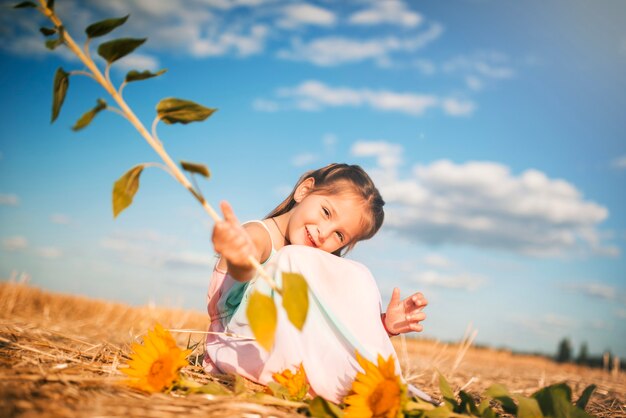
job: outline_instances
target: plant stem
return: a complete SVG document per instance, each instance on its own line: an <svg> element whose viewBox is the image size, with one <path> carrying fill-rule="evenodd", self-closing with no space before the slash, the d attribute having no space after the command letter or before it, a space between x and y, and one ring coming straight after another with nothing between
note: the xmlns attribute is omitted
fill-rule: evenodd
<svg viewBox="0 0 626 418"><path fill-rule="evenodd" d="M161 158L173 176L178 181L197 199L215 223L222 221L221 217L201 195L195 190L193 186L184 174L168 155L161 143L157 139L153 138L109 80L108 71L111 63L107 63L106 78L102 73L90 56L83 51L72 38L68 31L64 31L64 41L68 48L84 63L94 76L95 81L103 87L115 101L129 121ZM259 275L265 279L274 291L281 293L276 283L273 279L263 268L253 255L249 255L248 259ZM41 11L45 16L51 20L55 27L61 27L62 23L54 11L48 8L46 0L38 0L41 6Z"/></svg>

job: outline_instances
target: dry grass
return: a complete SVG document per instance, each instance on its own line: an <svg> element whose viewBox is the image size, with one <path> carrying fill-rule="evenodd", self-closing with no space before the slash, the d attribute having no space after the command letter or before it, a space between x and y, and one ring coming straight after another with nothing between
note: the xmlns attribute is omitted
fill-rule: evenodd
<svg viewBox="0 0 626 418"><path fill-rule="evenodd" d="M206 315L200 312L149 307L130 307L126 305L41 291L26 285L7 282L0 284L0 416L15 417L49 416L62 417L176 417L180 416L225 417L242 416L285 417L298 416L295 407L274 405L253 398L254 393L262 390L261 386L249 383L244 394L229 396L157 394L147 395L119 385L122 376L116 369L127 357L130 343L135 341L158 321L167 328L205 330L207 325ZM456 389L462 388L476 396L493 382L503 383L513 392L528 395L540 387L565 380L572 387L577 397L588 384L595 383L598 387L589 407L590 411L600 417L626 417L626 375L615 376L596 370L569 365L563 366L539 357L514 355L508 352L473 348L469 344L451 345L430 341L397 339L397 350L408 379L427 392L437 394L436 370L441 371ZM184 369L195 379L203 383L213 379L232 387L233 379L227 376L206 376L198 365L202 354L202 346L200 342L191 358L192 364ZM174 333L181 346L192 346L204 339L203 334Z"/></svg>

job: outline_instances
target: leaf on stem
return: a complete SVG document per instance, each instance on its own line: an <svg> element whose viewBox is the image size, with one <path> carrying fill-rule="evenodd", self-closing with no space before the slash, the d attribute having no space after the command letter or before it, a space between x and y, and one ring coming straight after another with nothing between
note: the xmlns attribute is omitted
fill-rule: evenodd
<svg viewBox="0 0 626 418"><path fill-rule="evenodd" d="M203 176L208 179L210 176L210 172L207 166L202 164L182 161L180 163L182 168L187 171L193 173L199 174Z"/></svg>
<svg viewBox="0 0 626 418"><path fill-rule="evenodd" d="M60 66L56 72L54 80L53 89L53 95L52 114L51 123L55 121L58 116L66 95L67 90L69 86L69 73L66 73Z"/></svg>
<svg viewBox="0 0 626 418"><path fill-rule="evenodd" d="M107 103L102 99L97 99L97 105L89 111L85 112L72 128L72 130L77 131L82 129L89 125L96 115L107 107Z"/></svg>
<svg viewBox="0 0 626 418"><path fill-rule="evenodd" d="M591 384L593 385L590 385L586 388L585 389L580 397L576 403L576 406L584 410L585 409L590 398L592 394L596 388L596 384Z"/></svg>
<svg viewBox="0 0 626 418"><path fill-rule="evenodd" d="M306 280L301 274L296 273L282 272L282 285L283 289L282 300L282 304L290 321L297 329L301 331L306 320L309 305L308 294L308 286Z"/></svg>
<svg viewBox="0 0 626 418"><path fill-rule="evenodd" d="M115 182L113 190L113 197L112 201L113 205L113 212L114 218L117 216L132 203L133 198L139 187L139 180L141 173L144 168L143 163L130 169L121 177Z"/></svg>
<svg viewBox="0 0 626 418"><path fill-rule="evenodd" d="M54 39L50 39L45 42L45 45L47 49L53 50L64 43L64 30L63 26L60 26L57 31L58 33L58 38Z"/></svg>
<svg viewBox="0 0 626 418"><path fill-rule="evenodd" d="M158 116L164 123L169 124L179 123L186 124L191 122L202 121L212 115L217 109L205 107L201 105L191 101L175 98L166 98L159 102L156 109Z"/></svg>
<svg viewBox="0 0 626 418"><path fill-rule="evenodd" d="M109 33L126 22L129 16L128 14L124 17L118 18L112 18L100 21L92 24L88 26L85 30L85 32L89 38L93 38L103 36Z"/></svg>
<svg viewBox="0 0 626 418"><path fill-rule="evenodd" d="M53 35L57 33L57 30L52 28L41 27L40 30L40 31L44 36L48 37Z"/></svg>
<svg viewBox="0 0 626 418"><path fill-rule="evenodd" d="M106 60L108 64L110 64L133 52L137 48L145 42L147 38L140 39L130 38L120 38L103 43L99 46L97 51L100 56Z"/></svg>
<svg viewBox="0 0 626 418"><path fill-rule="evenodd" d="M336 405L317 395L309 404L309 411L312 417L319 418L342 418L344 414L343 410Z"/></svg>
<svg viewBox="0 0 626 418"><path fill-rule="evenodd" d="M440 391L445 403L449 408L454 410L459 406L455 398L454 393L448 382L442 374L439 374L439 383Z"/></svg>
<svg viewBox="0 0 626 418"><path fill-rule="evenodd" d="M24 1L20 3L13 6L13 7L17 9L20 8L37 8L37 5L34 3L30 1Z"/></svg>
<svg viewBox="0 0 626 418"><path fill-rule="evenodd" d="M135 81L138 81L151 78L156 77L161 75L167 71L166 69L162 69L154 73L147 70L142 72L136 70L132 70L127 73L125 80L127 83Z"/></svg>
<svg viewBox="0 0 626 418"><path fill-rule="evenodd" d="M246 316L250 324L251 329L258 343L268 352L273 346L277 321L277 312L276 307L272 298L255 290L250 297L246 311Z"/></svg>
<svg viewBox="0 0 626 418"><path fill-rule="evenodd" d="M542 412L536 399L532 398L528 398L523 396L517 395L512 395L518 404L517 414L517 418L543 418L544 416Z"/></svg>

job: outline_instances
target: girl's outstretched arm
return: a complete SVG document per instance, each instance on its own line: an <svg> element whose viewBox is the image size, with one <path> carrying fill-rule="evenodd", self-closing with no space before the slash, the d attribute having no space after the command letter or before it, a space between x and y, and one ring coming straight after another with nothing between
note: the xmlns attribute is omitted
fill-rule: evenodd
<svg viewBox="0 0 626 418"><path fill-rule="evenodd" d="M423 326L419 323L424 320L427 315L421 310L427 306L428 302L422 293L418 292L401 301L399 288L394 288L386 313L382 315L383 324L390 335L397 335L401 333L406 333L414 331L419 332L423 330Z"/></svg>
<svg viewBox="0 0 626 418"><path fill-rule="evenodd" d="M212 239L215 251L222 255L217 268L226 269L232 278L239 281L246 281L251 280L254 276L256 271L248 259L249 255L253 255L257 260L261 260L265 259L271 250L267 235L263 228L255 224L241 225L232 208L226 201L220 202L220 207L223 214L223 220L214 224Z"/></svg>

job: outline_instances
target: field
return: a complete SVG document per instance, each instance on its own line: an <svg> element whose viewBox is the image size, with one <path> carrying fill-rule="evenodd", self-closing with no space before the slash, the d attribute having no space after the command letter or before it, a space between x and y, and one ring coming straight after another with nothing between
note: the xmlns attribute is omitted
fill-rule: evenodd
<svg viewBox="0 0 626 418"><path fill-rule="evenodd" d="M200 417L267 416L283 417L300 416L293 405L269 405L267 401L253 399L254 393L263 391L263 387L248 382L244 392L234 396L156 394L148 395L132 390L120 384L123 377L116 367L127 358L130 343L139 339L143 333L157 321L169 329L206 330L207 318L203 313L153 307L133 307L116 303L46 292L24 284L5 282L0 284L0 417L88 417L163 417L196 416ZM559 382L567 382L573 390L575 400L586 386L593 383L598 387L587 410L598 417L626 417L626 376L624 372L618 374L572 365L560 365L541 357L516 355L506 351L469 347L465 344L445 344L434 341L396 338L396 346L406 377L426 392L437 395L437 370L445 375L455 390L462 388L476 397L493 382L504 384L513 392L528 395L543 386ZM232 378L228 376L206 376L198 365L202 354L202 344L198 344L191 358L191 365L183 370L200 383L215 380L232 385ZM202 333L176 332L175 336L181 346L193 345L203 339Z"/></svg>

